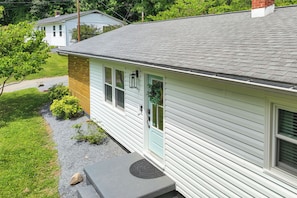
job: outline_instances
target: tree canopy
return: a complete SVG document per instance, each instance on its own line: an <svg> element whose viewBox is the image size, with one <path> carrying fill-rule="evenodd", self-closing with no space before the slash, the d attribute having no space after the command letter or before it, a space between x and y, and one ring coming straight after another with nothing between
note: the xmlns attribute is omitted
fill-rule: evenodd
<svg viewBox="0 0 297 198"><path fill-rule="evenodd" d="M48 53L49 49L48 45L43 41L44 35L43 31L34 30L34 24L26 22L21 22L14 25L12 24L5 26L0 27L0 67L0 79L3 79L3 82L0 82L0 96L2 95L4 87L8 79L11 78L19 79L31 74L39 72L42 68L41 69L41 65L45 63L45 61L48 57Z"/></svg>
<svg viewBox="0 0 297 198"><path fill-rule="evenodd" d="M132 22L141 20L143 12L146 20L158 20L170 18L190 16L204 14L212 14L219 13L242 10L247 10L251 8L251 0L99 0L80 0L80 10L83 11L92 10L96 9L120 19ZM76 0L0 0L0 6L4 6L5 10L4 13L4 17L1 21L1 24L6 25L11 23L15 23L26 20L32 21L52 16L54 16L55 11L58 11L62 14L68 14L76 12ZM297 4L297 0L275 0L276 6L281 6Z"/></svg>
<svg viewBox="0 0 297 198"><path fill-rule="evenodd" d="M93 25L92 25L82 24L84 25L80 25L80 39L81 41L92 37L100 34L103 33L116 29L121 27L121 25L115 25L103 26L103 28L102 30ZM77 28L73 28L72 31L72 38L73 40L77 40L77 32L78 34Z"/></svg>

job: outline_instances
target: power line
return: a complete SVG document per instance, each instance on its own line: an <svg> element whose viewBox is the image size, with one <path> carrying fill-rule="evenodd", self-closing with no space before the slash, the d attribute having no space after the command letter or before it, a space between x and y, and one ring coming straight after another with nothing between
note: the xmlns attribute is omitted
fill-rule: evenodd
<svg viewBox="0 0 297 198"><path fill-rule="evenodd" d="M124 17L120 15L120 14L115 11L111 10L112 12L122 19L125 19L123 20L127 21L128 24L132 23ZM102 1L98 1L98 3L102 4L104 6L108 9L110 9L110 7L109 7L104 3Z"/></svg>
<svg viewBox="0 0 297 198"><path fill-rule="evenodd" d="M49 0L51 1L47 1L43 3L55 3L62 4L70 2L72 2L72 0L61 0L63 1L59 0ZM4 5L5 4L35 4L32 2L26 2L22 1L24 2L0 2L0 4Z"/></svg>

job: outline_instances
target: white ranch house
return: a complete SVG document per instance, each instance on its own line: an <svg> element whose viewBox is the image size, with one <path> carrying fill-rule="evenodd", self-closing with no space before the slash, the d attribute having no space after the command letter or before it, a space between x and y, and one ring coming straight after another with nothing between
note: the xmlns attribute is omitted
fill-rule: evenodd
<svg viewBox="0 0 297 198"><path fill-rule="evenodd" d="M138 152L175 181L177 190L186 197L297 197L297 6L274 9L273 1L266 1L265 7L257 7L257 0L253 0L253 18L250 12L240 12L137 24L131 24L111 32L100 35L62 49L60 53L69 54L69 72L79 67L78 62L85 64L87 73L84 77L89 95L84 95L89 103L89 112L91 119L95 120L115 139L132 152ZM152 85L160 96L149 98L148 93ZM77 89L70 84L70 89Z"/></svg>
<svg viewBox="0 0 297 198"><path fill-rule="evenodd" d="M72 38L72 30L77 27L77 13L72 13L74 14L56 15L56 16L43 19L37 21L37 29L44 30L46 34L45 39L50 46L55 46L59 47L68 46L73 44ZM103 32L103 26L119 25L123 26L125 23L122 21L104 13L97 10L90 10L92 11L80 12L80 21L81 25L85 24L86 25L93 25Z"/></svg>

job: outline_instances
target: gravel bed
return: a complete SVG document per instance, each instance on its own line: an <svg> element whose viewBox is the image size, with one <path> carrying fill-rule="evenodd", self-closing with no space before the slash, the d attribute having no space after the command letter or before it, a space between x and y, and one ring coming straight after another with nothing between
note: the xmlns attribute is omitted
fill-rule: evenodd
<svg viewBox="0 0 297 198"><path fill-rule="evenodd" d="M88 117L84 116L74 120L58 120L53 116L49 110L49 106L45 106L41 111L42 115L52 130L52 136L55 143L58 151L58 157L61 171L60 175L59 186L59 193L62 198L78 197L76 192L79 187L86 186L85 175L83 169L85 166L93 164L100 161L119 156L126 154L127 152L114 141L108 137L106 142L101 145L91 145L88 143L79 143L72 139L73 136L76 135L76 130L72 126L76 124L83 123L89 119ZM84 178L83 182L73 186L69 184L71 178L73 174L77 173L77 172L81 173Z"/></svg>

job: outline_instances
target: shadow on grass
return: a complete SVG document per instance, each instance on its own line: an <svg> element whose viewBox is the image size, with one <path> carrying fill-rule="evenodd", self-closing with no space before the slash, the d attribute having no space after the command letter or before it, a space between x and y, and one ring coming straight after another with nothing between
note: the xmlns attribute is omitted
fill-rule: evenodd
<svg viewBox="0 0 297 198"><path fill-rule="evenodd" d="M30 118L38 115L39 113L40 107L50 101L48 100L47 94L39 92L36 88L30 88L32 89L28 89L14 92L10 93L4 93L0 98L0 127L4 126L9 122L17 120Z"/></svg>

